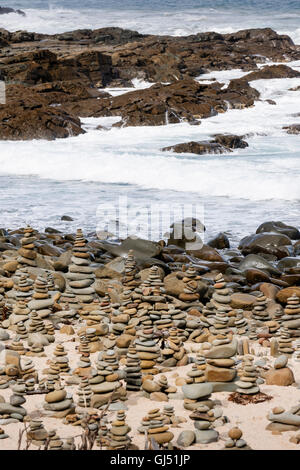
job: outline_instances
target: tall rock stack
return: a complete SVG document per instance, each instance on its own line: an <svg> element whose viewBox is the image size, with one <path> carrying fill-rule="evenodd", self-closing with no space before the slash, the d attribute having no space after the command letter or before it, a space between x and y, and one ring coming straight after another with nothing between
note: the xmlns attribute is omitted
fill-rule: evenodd
<svg viewBox="0 0 300 470"><path fill-rule="evenodd" d="M212 296L211 303L214 307L214 308L218 310L222 309L222 312L230 312L231 310L230 304L231 302L231 297L230 292L224 279L222 274L220 272L215 278L214 291Z"/></svg>
<svg viewBox="0 0 300 470"><path fill-rule="evenodd" d="M126 365L125 369L126 375L125 382L126 380L126 389L129 391L138 391L141 389L142 381L141 362L135 347L129 347L126 358Z"/></svg>
<svg viewBox="0 0 300 470"><path fill-rule="evenodd" d="M34 284L34 292L32 296L33 299L28 303L28 307L29 307L31 311L36 311L40 318L44 318L48 317L51 313L54 302L53 298L50 295L48 291L48 283L46 279L38 275Z"/></svg>
<svg viewBox="0 0 300 470"><path fill-rule="evenodd" d="M157 329L167 329L172 327L173 325L172 319L169 311L169 307L166 300L164 285L159 274L159 270L157 266L151 266L148 277L141 286L142 294L142 300L150 305L148 308L148 315L145 316L142 322L143 326L153 325Z"/></svg>
<svg viewBox="0 0 300 470"><path fill-rule="evenodd" d="M220 306L218 310L217 310L213 320L214 324L209 328L210 332L214 335L226 335L228 334L230 330L228 326L229 322L229 318L227 314L228 313L228 309L226 307Z"/></svg>
<svg viewBox="0 0 300 470"><path fill-rule="evenodd" d="M107 435L108 441L108 450L124 450L128 449L129 445L131 444L131 440L128 434L132 429L127 425L125 420L126 418L125 412L121 409L117 414L116 420L112 422L112 425Z"/></svg>
<svg viewBox="0 0 300 470"><path fill-rule="evenodd" d="M252 395L260 392L260 388L257 384L258 372L257 367L253 363L255 357L249 356L245 356L243 359L243 363L241 369L238 370L239 380L235 383L238 387L236 391L242 394Z"/></svg>
<svg viewBox="0 0 300 470"><path fill-rule="evenodd" d="M66 274L71 292L75 294L80 303L88 303L92 302L95 296L95 291L93 285L95 278L93 270L90 266L90 257L86 245L86 241L80 228L77 232L72 253L71 263L68 273Z"/></svg>
<svg viewBox="0 0 300 470"><path fill-rule="evenodd" d="M128 254L125 261L124 272L124 276L122 280L122 282L123 286L127 289L131 290L140 285L141 284L141 280L139 274L139 270L135 259L133 250L129 250Z"/></svg>
<svg viewBox="0 0 300 470"><path fill-rule="evenodd" d="M90 407L91 399L91 398L93 394L89 381L89 377L84 377L80 379L82 380L81 381L77 390L78 400L78 405L85 408Z"/></svg>
<svg viewBox="0 0 300 470"><path fill-rule="evenodd" d="M37 312L33 310L30 314L30 320L28 328L28 332L29 334L34 333L46 334L47 332L47 328L46 330L45 325L42 319Z"/></svg>
<svg viewBox="0 0 300 470"><path fill-rule="evenodd" d="M237 340L233 339L231 341L229 337L219 335L212 343L212 348L204 353L207 361L206 374L206 380L209 382L225 382L223 383L232 382L236 376L235 361L234 357L237 352Z"/></svg>
<svg viewBox="0 0 300 470"><path fill-rule="evenodd" d="M61 373L65 374L69 372L70 370L68 358L67 353L64 348L65 347L61 344L57 344L55 349L53 353L55 357L53 359L53 363L57 365L59 369L59 373L61 374Z"/></svg>
<svg viewBox="0 0 300 470"><path fill-rule="evenodd" d="M278 344L279 348L278 349L281 354L284 354L289 355L293 354L294 350L292 343L292 339L289 331L287 327L282 326L280 330L280 336L278 339Z"/></svg>
<svg viewBox="0 0 300 470"><path fill-rule="evenodd" d="M236 316L235 320L234 325L236 329L237 334L241 336L247 334L249 330L249 327L247 319L245 318L243 313L244 313L242 309L238 309L237 311L236 309Z"/></svg>
<svg viewBox="0 0 300 470"><path fill-rule="evenodd" d="M46 270L45 272L47 283L47 287L48 291L54 291L56 289L55 286L55 281L53 276L51 272L52 271Z"/></svg>
<svg viewBox="0 0 300 470"><path fill-rule="evenodd" d="M185 285L183 293L179 293L179 299L187 303L191 303L199 301L200 295L199 297L198 288L198 282L201 278L197 273L195 269L192 265L189 265L186 271L185 270L185 275L183 279L182 279Z"/></svg>
<svg viewBox="0 0 300 470"><path fill-rule="evenodd" d="M162 366L167 367L180 366L188 364L188 356L186 351L184 348L182 341L179 336L179 332L176 327L169 330L169 336L164 343L165 347L161 351L162 356L164 360L161 364Z"/></svg>
<svg viewBox="0 0 300 470"><path fill-rule="evenodd" d="M282 324L288 331L291 337L294 338L300 337L300 301L298 296L294 294L294 295L288 298L286 307L284 310L284 315L282 318L283 322Z"/></svg>
<svg viewBox="0 0 300 470"><path fill-rule="evenodd" d="M158 339L155 337L153 328L145 328L142 330L137 331L137 337L134 342L134 346L136 347L137 353L141 361L141 366L143 374L154 374L158 373L158 369L155 367L158 359L160 356L160 348L158 343Z"/></svg>
<svg viewBox="0 0 300 470"><path fill-rule="evenodd" d="M24 236L21 240L21 247L18 251L19 255L17 259L18 263L23 266L27 266L36 267L37 265L36 260L37 254L35 250L35 244L34 244L37 239L34 234L34 230L28 225L24 230Z"/></svg>
<svg viewBox="0 0 300 470"><path fill-rule="evenodd" d="M254 306L252 312L252 318L258 322L260 324L262 324L267 321L271 320L271 318L269 314L266 309L267 307L267 300L265 296L261 293L262 294L259 294L257 298Z"/></svg>
<svg viewBox="0 0 300 470"><path fill-rule="evenodd" d="M107 404L109 400L112 400L112 405L119 400L124 400L126 397L126 391L122 386L120 380L125 377L125 373L120 368L116 354L112 349L105 352L99 353L98 359L96 365L97 370L92 370L90 381L91 388L94 394L92 398L91 405L93 407L99 408Z"/></svg>

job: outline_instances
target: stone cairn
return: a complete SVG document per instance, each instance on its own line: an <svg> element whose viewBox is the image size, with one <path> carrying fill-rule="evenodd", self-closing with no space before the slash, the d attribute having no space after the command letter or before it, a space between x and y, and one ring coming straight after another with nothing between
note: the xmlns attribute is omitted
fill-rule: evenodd
<svg viewBox="0 0 300 470"><path fill-rule="evenodd" d="M9 401L12 408L11 413L11 417L20 420L18 421L23 421L24 416L26 416L27 412L25 408L21 406L26 402L26 400L24 396L26 393L26 389L25 384L23 380L19 379L16 384L12 386L12 389L13 393L10 397Z"/></svg>
<svg viewBox="0 0 300 470"><path fill-rule="evenodd" d="M161 365L165 367L170 367L187 365L188 361L188 356L181 339L179 336L179 332L178 329L173 327L169 331L169 336L164 343L165 347L161 349L161 354L164 359Z"/></svg>
<svg viewBox="0 0 300 470"><path fill-rule="evenodd" d="M206 362L207 360L206 375L206 380L209 382L225 382L225 383L234 381L236 376L235 361L234 357L237 352L237 340L232 340L231 342L230 337L219 335L213 340L211 349L205 352Z"/></svg>
<svg viewBox="0 0 300 470"><path fill-rule="evenodd" d="M155 338L154 332L153 328L144 328L144 329L137 331L137 337L134 342L134 346L136 347L137 353L141 361L141 366L143 374L154 374L158 373L158 369L155 367L157 359L160 357L160 349L157 338Z"/></svg>
<svg viewBox="0 0 300 470"><path fill-rule="evenodd" d="M250 448L242 437L243 434L241 430L237 427L230 429L228 433L228 438L225 442L225 446L224 450L250 450Z"/></svg>
<svg viewBox="0 0 300 470"><path fill-rule="evenodd" d="M278 347L279 353L289 355L293 354L294 350L290 333L287 327L282 326L280 330L280 336L278 339Z"/></svg>
<svg viewBox="0 0 300 470"><path fill-rule="evenodd" d="M234 325L236 329L236 333L241 336L247 334L249 330L249 327L247 319L244 316L244 311L241 309L237 309L236 312L236 318L234 324Z"/></svg>
<svg viewBox="0 0 300 470"><path fill-rule="evenodd" d="M32 419L29 423L29 429L27 432L27 438L30 443L35 446L40 447L45 444L48 438L48 433L46 429L44 427L42 420L35 418L37 419Z"/></svg>
<svg viewBox="0 0 300 470"><path fill-rule="evenodd" d="M139 274L139 270L135 259L133 250L129 250L128 254L125 261L124 268L124 277L122 278L122 282L123 286L130 290L133 289L141 284L141 280Z"/></svg>
<svg viewBox="0 0 300 470"><path fill-rule="evenodd" d="M63 417L70 413L74 408L74 403L72 397L68 397L67 392L61 384L55 384L53 391L47 393L45 397L45 402L43 405L44 409L50 412L59 413L58 416Z"/></svg>
<svg viewBox="0 0 300 470"><path fill-rule="evenodd" d="M77 232L72 253L71 264L67 273L66 276L68 280L71 291L81 303L88 303L92 302L95 296L95 291L92 285L94 283L95 277L93 270L90 266L90 257L86 245L86 241L80 228Z"/></svg>
<svg viewBox="0 0 300 470"><path fill-rule="evenodd" d="M75 369L74 374L78 375L81 377L90 377L92 368L91 366L90 355L90 348L89 344L84 335L83 335L81 336L80 337L80 344L78 350L81 354L76 370Z"/></svg>
<svg viewBox="0 0 300 470"><path fill-rule="evenodd" d="M34 286L33 300L28 303L28 307L29 307L31 311L36 311L41 318L46 318L52 313L52 309L54 301L50 295L48 291L48 283L46 279L40 276L38 276L35 281Z"/></svg>
<svg viewBox="0 0 300 470"><path fill-rule="evenodd" d="M37 265L36 260L37 254L35 250L35 246L34 244L37 239L34 234L34 230L28 225L24 230L24 236L21 240L21 247L18 251L19 255L17 259L18 263L23 266L27 266L36 267Z"/></svg>
<svg viewBox="0 0 300 470"><path fill-rule="evenodd" d="M18 280L16 292L16 300L22 300L26 303L29 301L32 296L33 292L33 281L34 280L30 279L29 275L26 271L22 271Z"/></svg>
<svg viewBox="0 0 300 470"><path fill-rule="evenodd" d="M148 411L147 416L142 419L141 426L137 429L141 433L147 433L148 439L151 445L151 442L152 437L159 445L168 444L174 437L173 433L169 431L169 427L164 423L165 419L163 415L158 408Z"/></svg>
<svg viewBox="0 0 300 470"><path fill-rule="evenodd" d="M193 303L199 301L200 295L199 297L198 288L198 282L201 278L197 273L195 269L192 265L188 265L187 269L184 276L182 280L184 282L185 286L183 291L184 292L179 294L179 299L187 303Z"/></svg>
<svg viewBox="0 0 300 470"><path fill-rule="evenodd" d="M236 391L242 394L252 395L260 392L260 388L257 384L258 373L257 368L253 363L255 357L249 356L244 356L242 366L240 370L238 371L239 379L236 383L238 387Z"/></svg>
<svg viewBox="0 0 300 470"><path fill-rule="evenodd" d="M214 321L214 324L209 328L210 332L214 335L226 335L228 334L230 330L229 325L228 308L225 306L220 306L216 311L213 321Z"/></svg>
<svg viewBox="0 0 300 470"><path fill-rule="evenodd" d="M57 344L55 349L53 353L54 354L53 363L57 366L59 370L59 374L67 374L70 370L68 357L63 345L61 344Z"/></svg>
<svg viewBox="0 0 300 470"><path fill-rule="evenodd" d="M82 377L79 386L77 390L78 400L78 405L85 408L90 407L91 402L91 398L93 394L89 381L89 377Z"/></svg>
<svg viewBox="0 0 300 470"><path fill-rule="evenodd" d="M124 371L120 370L120 366L114 350L109 350L105 352L99 353L96 365L97 370L92 370L92 376L90 379L91 388L94 394L92 401L92 406L97 408L107 404L110 399L114 405L119 399L124 400L126 397L126 391L122 386L120 379L124 379L125 375Z"/></svg>
<svg viewBox="0 0 300 470"><path fill-rule="evenodd" d="M223 313L232 311L230 305L231 301L231 297L230 292L224 279L222 274L220 272L215 278L214 291L212 296L211 303L214 307L214 308L218 310L222 309Z"/></svg>
<svg viewBox="0 0 300 470"><path fill-rule="evenodd" d="M17 301L13 307L12 313L9 318L10 325L15 325L22 321L23 322L27 322L25 321L29 320L30 311L25 300L17 298Z"/></svg>
<svg viewBox="0 0 300 470"><path fill-rule="evenodd" d="M60 367L53 361L50 362L50 367L48 368L46 372L47 372L46 388L48 391L52 391L55 389L55 385L60 383Z"/></svg>
<svg viewBox="0 0 300 470"><path fill-rule="evenodd" d="M116 420L112 422L112 425L107 435L108 443L108 450L124 450L128 449L129 445L131 444L131 440L128 434L132 429L127 425L125 420L126 416L124 410L119 410L117 413Z"/></svg>
<svg viewBox="0 0 300 470"><path fill-rule="evenodd" d="M126 380L126 389L129 391L138 391L141 389L142 381L141 362L135 347L129 347L126 358L126 365L125 369L126 375L125 382Z"/></svg>
<svg viewBox="0 0 300 470"><path fill-rule="evenodd" d="M17 332L17 337L13 340L10 346L10 349L17 352L19 355L23 355L26 354L27 350L24 346L23 342L21 341L20 337Z"/></svg>
<svg viewBox="0 0 300 470"><path fill-rule="evenodd" d="M260 324L262 324L266 322L271 320L271 318L266 309L267 305L267 300L265 296L261 293L257 296L257 298L255 304L252 311L252 318L258 322Z"/></svg>
<svg viewBox="0 0 300 470"><path fill-rule="evenodd" d="M49 442L48 446L49 450L63 450L63 443L59 436L57 434L56 430L50 430L48 436Z"/></svg>
<svg viewBox="0 0 300 470"><path fill-rule="evenodd" d="M204 404L200 405L191 413L190 417L194 422L194 428L195 439L196 443L207 444L213 442L218 441L219 437L219 433L214 429L214 424L218 419L222 417L222 411L221 407L215 407L214 409L210 409L210 407Z"/></svg>
<svg viewBox="0 0 300 470"><path fill-rule="evenodd" d="M283 326L287 329L291 337L294 338L300 337L300 301L298 296L294 294L287 299L287 304L284 310L284 315L282 318L283 322Z"/></svg>

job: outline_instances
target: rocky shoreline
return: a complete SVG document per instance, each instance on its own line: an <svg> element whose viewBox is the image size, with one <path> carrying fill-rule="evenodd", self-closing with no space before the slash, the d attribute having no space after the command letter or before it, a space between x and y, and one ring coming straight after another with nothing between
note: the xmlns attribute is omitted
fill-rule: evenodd
<svg viewBox="0 0 300 470"><path fill-rule="evenodd" d="M6 104L0 104L0 140L20 140L65 138L85 133L79 118L90 117L120 116L121 120L114 126L152 126L183 122L199 125L203 119L225 112L229 109L240 109L253 106L260 97L259 92L250 85L253 80L263 79L300 77L300 73L283 64L258 66L270 61L277 62L287 62L300 59L300 48L287 35L279 35L270 28L243 30L233 34L203 33L183 37L144 35L137 32L118 28L105 28L96 30L80 30L62 34L48 35L19 31L13 33L0 29L0 78L6 83ZM238 68L250 73L239 79L231 80L227 86L215 80L209 84L199 81L203 73ZM115 97L103 90L107 87L132 87L131 80L137 78L154 84L150 88L128 92Z"/></svg>
<svg viewBox="0 0 300 470"><path fill-rule="evenodd" d="M63 233L50 227L41 233L28 226L17 230L0 229L0 436L2 448L70 450L81 448L80 432L89 434L91 448L116 450L153 448L184 449L296 449L299 443L300 415L299 395L300 371L300 230L280 222L264 222L251 234L240 241L238 248L232 248L224 232L195 250L186 249L186 239L176 239L175 234L182 221L172 226L169 240L155 242L141 239L111 240L108 233L84 235L79 228L76 233ZM19 429L24 429L24 441L17 442Z"/></svg>

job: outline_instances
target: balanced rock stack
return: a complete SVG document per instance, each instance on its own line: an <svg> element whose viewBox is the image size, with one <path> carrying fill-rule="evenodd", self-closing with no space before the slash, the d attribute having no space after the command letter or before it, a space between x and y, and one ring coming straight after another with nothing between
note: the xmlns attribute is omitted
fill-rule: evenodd
<svg viewBox="0 0 300 470"><path fill-rule="evenodd" d="M17 261L22 265L36 267L37 265L36 260L37 254L35 250L35 246L34 243L37 239L34 234L34 230L29 226L24 229L24 236L21 240L21 247L18 251L19 257L18 255Z"/></svg>
<svg viewBox="0 0 300 470"><path fill-rule="evenodd" d="M112 349L107 351L99 354L98 359L96 364L97 370L92 369L92 376L90 379L91 388L94 394L92 398L91 405L93 407L98 408L108 403L111 399L113 404L119 400L124 400L126 397L126 391L119 380L125 378L125 372L121 370L115 353Z"/></svg>
<svg viewBox="0 0 300 470"><path fill-rule="evenodd" d="M147 430L148 435L148 439L150 442L150 449L151 447L151 440L152 438L160 445L169 443L174 437L173 433L169 431L169 427L164 423L164 417L160 412L159 408L149 411L146 417L143 418L139 431L143 433Z"/></svg>
<svg viewBox="0 0 300 470"><path fill-rule="evenodd" d="M228 310L226 307L220 306L218 310L216 312L214 319L213 318L214 323L209 329L212 334L215 335L220 335L218 334L224 335L228 334L230 330L228 326L229 323Z"/></svg>
<svg viewBox="0 0 300 470"><path fill-rule="evenodd" d="M235 361L234 357L237 352L237 339L230 340L230 337L219 335L213 340L211 349L204 352L205 358L206 356L207 365L205 373L207 382L221 382L225 383L234 381L236 376ZM221 386L219 385L218 391L222 390ZM223 390L229 390L225 385Z"/></svg>
<svg viewBox="0 0 300 470"><path fill-rule="evenodd" d="M47 334L47 330L44 323L42 319L37 312L33 310L30 314L30 319L28 328L28 332L29 334L34 333Z"/></svg>
<svg viewBox="0 0 300 470"><path fill-rule="evenodd" d="M292 339L288 328L282 326L280 330L280 336L278 339L279 353L289 355L293 354L294 350L292 343Z"/></svg>
<svg viewBox="0 0 300 470"><path fill-rule="evenodd" d="M139 269L137 268L137 264L135 259L133 250L129 250L127 257L125 261L124 270L124 276L122 280L122 284L128 289L133 289L138 286L140 285L141 281L139 274Z"/></svg>
<svg viewBox="0 0 300 470"><path fill-rule="evenodd" d="M158 369L155 367L157 359L160 357L160 349L157 338L155 338L154 332L153 328L145 328L142 330L137 331L137 337L134 342L135 347L138 355L141 360L141 366L143 374L154 374L158 373Z"/></svg>
<svg viewBox="0 0 300 470"><path fill-rule="evenodd" d="M67 374L70 370L68 358L67 353L64 348L65 347L61 344L57 344L55 349L53 353L55 357L53 358L53 362L59 369L59 374L63 373Z"/></svg>
<svg viewBox="0 0 300 470"><path fill-rule="evenodd" d="M112 422L112 425L107 435L108 441L108 450L123 450L128 449L131 442L131 440L128 434L132 429L127 425L125 420L126 416L124 410L119 410L117 414L116 420Z"/></svg>
<svg viewBox="0 0 300 470"><path fill-rule="evenodd" d="M230 429L228 433L228 438L225 442L225 446L224 450L251 450L251 448L247 445L246 441L242 438L243 432L237 427L234 428Z"/></svg>
<svg viewBox="0 0 300 470"><path fill-rule="evenodd" d="M22 321L23 322L25 322L29 320L30 311L25 300L18 299L14 306L13 307L12 313L9 317L9 324L12 326L17 324Z"/></svg>
<svg viewBox="0 0 300 470"><path fill-rule="evenodd" d="M188 356L181 340L178 336L179 332L176 327L169 330L169 336L165 342L165 347L161 349L161 353L164 359L161 365L165 367L182 366L188 364Z"/></svg>
<svg viewBox="0 0 300 470"><path fill-rule="evenodd" d="M248 333L249 329L249 327L247 319L245 318L243 313L244 313L242 309L237 309L236 312L236 316L235 320L234 325L236 329L236 333L239 335L244 335Z"/></svg>
<svg viewBox="0 0 300 470"><path fill-rule="evenodd" d="M179 299L183 301L188 303L191 302L195 302L199 301L200 296L198 292L198 282L201 278L197 273L195 269L192 265L189 265L182 280L184 282L185 286L183 291L184 292L179 294Z"/></svg>
<svg viewBox="0 0 300 470"><path fill-rule="evenodd" d="M37 419L32 419L29 423L29 429L27 432L27 438L30 443L35 446L40 447L45 444L47 439L48 439L48 433L46 429L44 427L42 420L35 418Z"/></svg>
<svg viewBox="0 0 300 470"><path fill-rule="evenodd" d="M54 291L56 289L55 285L55 281L53 275L50 270L45 270L46 279L47 281L47 285L48 291Z"/></svg>
<svg viewBox="0 0 300 470"><path fill-rule="evenodd" d="M29 307L31 311L35 311L39 314L40 318L44 318L49 316L51 314L54 301L48 292L48 283L46 279L40 276L38 276L35 281L34 286L34 292L32 296L33 299L28 303L28 307Z"/></svg>
<svg viewBox="0 0 300 470"><path fill-rule="evenodd" d="M48 391L52 391L55 389L55 385L60 383L60 368L54 361L50 362L50 367L46 370L47 376L46 387Z"/></svg>
<svg viewBox="0 0 300 470"><path fill-rule="evenodd" d="M17 419L22 422L25 415L26 417L27 413L27 412L25 408L21 406L26 402L26 400L24 396L26 393L26 389L25 384L23 380L18 380L16 384L11 387L13 392L13 393L10 397L10 408L11 409L7 410L10 414L11 418ZM1 407L2 403L0 403L0 414L1 412Z"/></svg>
<svg viewBox="0 0 300 470"><path fill-rule="evenodd" d="M90 266L90 257L86 245L86 241L80 228L77 232L72 253L71 264L67 273L66 276L69 282L69 287L81 304L82 303L88 303L92 302L95 296L95 291L92 286L94 282L95 278L93 270Z"/></svg>
<svg viewBox="0 0 300 470"><path fill-rule="evenodd" d="M239 377L239 381L235 382L238 387L236 391L242 394L252 395L260 392L259 386L257 384L258 372L256 367L253 363L255 357L249 356L244 356L243 361L242 367L238 373Z"/></svg>
<svg viewBox="0 0 300 470"><path fill-rule="evenodd" d="M56 384L53 391L46 394L45 398L45 402L43 405L44 409L50 412L55 412L55 417L62 417L66 416L74 411L74 403L72 397L68 395L66 391L62 385Z"/></svg>
<svg viewBox="0 0 300 470"><path fill-rule="evenodd" d="M14 339L10 345L10 349L17 352L20 355L24 355L26 352L27 351L23 343L20 339L20 337L17 332L17 336L16 339Z"/></svg>
<svg viewBox="0 0 300 470"><path fill-rule="evenodd" d="M57 434L56 430L50 430L48 434L49 443L48 446L49 450L63 450L63 443L59 436Z"/></svg>
<svg viewBox="0 0 300 470"><path fill-rule="evenodd" d="M33 292L33 281L34 280L30 279L28 272L22 272L18 280L16 296L16 300L24 300L25 302L29 300L32 296Z"/></svg>
<svg viewBox="0 0 300 470"><path fill-rule="evenodd" d="M23 340L28 338L28 333L25 326L23 321L20 321L16 326L16 341L20 340L24 339Z"/></svg>
<svg viewBox="0 0 300 470"><path fill-rule="evenodd" d="M231 297L230 292L224 279L222 274L220 272L215 278L214 290L211 301L211 303L218 311L221 307L223 312L227 312L231 311L230 302L231 304Z"/></svg>
<svg viewBox="0 0 300 470"><path fill-rule="evenodd" d="M210 399L211 395L213 391L213 387L212 384L205 382L201 383L189 383L182 386L182 390L184 397L184 408L192 411L198 409L199 405L203 405L207 406L212 409L214 405L214 401Z"/></svg>
<svg viewBox="0 0 300 470"><path fill-rule="evenodd" d="M93 394L89 381L88 377L84 377L80 379L82 380L81 381L77 390L78 400L78 405L85 408L90 406L91 400L91 398Z"/></svg>
<svg viewBox="0 0 300 470"><path fill-rule="evenodd" d="M222 416L222 410L219 406L211 410L207 405L203 404L195 409L189 417L194 421L194 429L195 439L196 443L206 444L218 441L219 437L219 433L213 428L214 424L213 423Z"/></svg>
<svg viewBox="0 0 300 470"><path fill-rule="evenodd" d="M187 384L198 383L202 383L206 382L205 373L206 365L205 358L202 363L198 364L194 363L192 366L191 370L187 372L187 377L186 382Z"/></svg>
<svg viewBox="0 0 300 470"><path fill-rule="evenodd" d="M126 380L126 389L130 391L138 391L141 389L142 381L141 362L135 347L129 347L126 358L126 365L125 369L126 375L125 382Z"/></svg>
<svg viewBox="0 0 300 470"><path fill-rule="evenodd" d="M22 365L22 377L24 381L27 381L29 379L34 379L35 382L38 382L38 374L35 368L35 366L32 360L30 359L26 359Z"/></svg>
<svg viewBox="0 0 300 470"><path fill-rule="evenodd" d="M80 339L79 351L81 354L79 361L76 368L73 373L81 377L90 377L92 369L91 365L90 356L90 349L89 344L84 336L81 336Z"/></svg>
<svg viewBox="0 0 300 470"><path fill-rule="evenodd" d="M269 314L266 309L267 307L267 300L263 293L260 293L257 297L255 304L252 311L252 318L261 324L267 321L271 320L271 318Z"/></svg>
<svg viewBox="0 0 300 470"><path fill-rule="evenodd" d="M300 304L299 297L295 294L288 298L286 307L284 310L284 315L282 318L283 322L283 326L287 329L289 333L292 338L300 337Z"/></svg>

